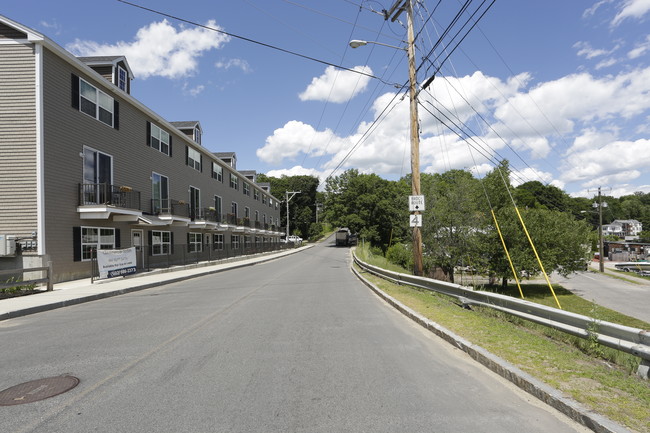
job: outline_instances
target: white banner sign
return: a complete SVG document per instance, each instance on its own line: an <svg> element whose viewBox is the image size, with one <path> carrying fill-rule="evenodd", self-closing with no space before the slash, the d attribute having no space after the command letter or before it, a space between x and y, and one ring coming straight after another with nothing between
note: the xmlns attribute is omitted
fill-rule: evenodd
<svg viewBox="0 0 650 433"><path fill-rule="evenodd" d="M128 275L136 272L136 250L134 246L130 248L117 250L97 250L97 260L99 271L99 278L109 278Z"/></svg>

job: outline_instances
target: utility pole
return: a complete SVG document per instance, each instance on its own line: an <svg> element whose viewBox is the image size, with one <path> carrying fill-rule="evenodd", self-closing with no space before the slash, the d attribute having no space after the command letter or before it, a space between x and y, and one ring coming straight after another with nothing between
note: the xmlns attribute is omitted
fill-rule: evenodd
<svg viewBox="0 0 650 433"><path fill-rule="evenodd" d="M289 204L290 200L297 194L302 192L301 191L293 192L285 191L286 211L286 219L287 217L286 226L286 240L288 244L288 239L290 234L289 227ZM289 194L291 194L290 198Z"/></svg>
<svg viewBox="0 0 650 433"><path fill-rule="evenodd" d="M405 9L407 13L407 29L408 37L407 46L409 77L410 117L411 164L412 188L412 196L420 196L420 175L419 152L419 133L417 99L417 81L415 63L414 41L412 0L397 0L389 10L385 12L385 18L387 20L392 15L391 21L395 21ZM413 240L414 275L421 276L423 271L422 240L422 236L420 227L416 225L413 229L412 241ZM420 212L416 211L415 214L420 216Z"/></svg>
<svg viewBox="0 0 650 433"><path fill-rule="evenodd" d="M601 192L601 186L598 189L598 197L599 219L599 271L604 274L604 256L603 258L604 253L603 232L602 227L603 223L602 216L602 210L603 206Z"/></svg>

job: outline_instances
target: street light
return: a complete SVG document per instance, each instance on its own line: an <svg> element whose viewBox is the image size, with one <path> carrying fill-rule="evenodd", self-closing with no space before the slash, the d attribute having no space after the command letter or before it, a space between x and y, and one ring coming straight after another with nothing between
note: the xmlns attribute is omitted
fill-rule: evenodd
<svg viewBox="0 0 650 433"><path fill-rule="evenodd" d="M408 40L406 48L393 46L377 42L357 40L353 40L349 42L350 47L355 48L371 43L407 51L409 75L410 123L411 157L412 196L421 196L420 189L419 142L418 114L417 113L417 83L415 63L414 41L412 0L397 0L385 15L386 20L395 12L394 21L405 9L407 13L407 28ZM421 276L423 271L422 238L420 227L416 224L413 228L413 239L414 275ZM416 211L414 215L419 215L420 211Z"/></svg>
<svg viewBox="0 0 650 433"><path fill-rule="evenodd" d="M391 48L407 51L407 47L400 47L386 44L374 41L356 40L352 40L349 42L349 46L354 49L368 44L372 44L379 45Z"/></svg>

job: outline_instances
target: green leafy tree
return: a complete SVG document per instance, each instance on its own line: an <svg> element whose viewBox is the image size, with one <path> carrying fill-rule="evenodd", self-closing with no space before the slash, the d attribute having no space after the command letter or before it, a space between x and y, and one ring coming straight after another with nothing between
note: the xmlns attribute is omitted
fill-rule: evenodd
<svg viewBox="0 0 650 433"><path fill-rule="evenodd" d="M374 174L360 174L356 169L349 169L339 176L330 178L326 181L325 192L325 217L334 227L347 227L353 232L372 244L385 250L391 241L399 239L404 235L405 227L408 220L408 196L403 183L385 180Z"/></svg>
<svg viewBox="0 0 650 433"><path fill-rule="evenodd" d="M309 232L311 224L315 221L317 197L317 189L320 182L316 177L304 175L294 176L270 177L263 174L258 174L257 181L262 183L266 182L270 183L272 195L281 200L285 200L287 191L300 191L300 194L296 194L289 202L290 224L290 233L302 236L307 236ZM281 227L286 227L287 216L286 213L286 202L283 202L280 208L281 221L280 223Z"/></svg>
<svg viewBox="0 0 650 433"><path fill-rule="evenodd" d="M422 190L425 196L426 204L423 221L423 236L424 250L430 264L441 270L449 281L454 281L454 267L470 263L477 263L481 260L478 234L484 227L484 219L479 206L482 202L479 197L482 191L479 181L472 176L469 172L461 170L452 170L442 174L427 175L423 174Z"/></svg>

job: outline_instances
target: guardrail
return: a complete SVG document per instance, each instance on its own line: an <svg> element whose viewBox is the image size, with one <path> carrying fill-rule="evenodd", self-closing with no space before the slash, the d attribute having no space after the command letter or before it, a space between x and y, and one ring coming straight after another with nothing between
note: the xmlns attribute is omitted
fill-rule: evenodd
<svg viewBox="0 0 650 433"><path fill-rule="evenodd" d="M2 281L1 275L13 275L20 274L24 275L24 273L33 272L46 271L46 277L37 279L10 281L4 283L0 283L0 289L12 288L17 286L36 285L45 283L48 291L53 291L52 274L53 276L52 267L52 262L48 262L48 266L43 267L1 270L0 271L0 281Z"/></svg>
<svg viewBox="0 0 650 433"><path fill-rule="evenodd" d="M650 373L650 331L616 324L538 304L532 302L495 293L476 291L460 285L386 270L363 262L354 254L354 262L364 270L399 284L405 284L441 293L456 298L464 305L479 305L497 310L585 339L594 339L601 344L640 357L642 361L636 374L648 380Z"/></svg>

